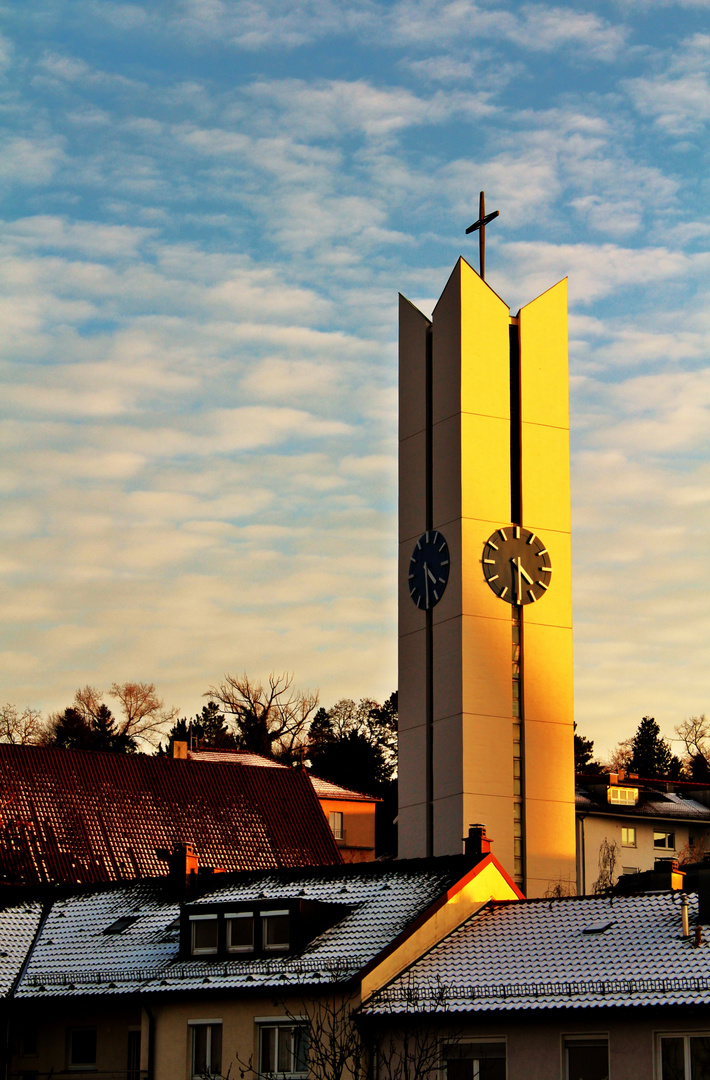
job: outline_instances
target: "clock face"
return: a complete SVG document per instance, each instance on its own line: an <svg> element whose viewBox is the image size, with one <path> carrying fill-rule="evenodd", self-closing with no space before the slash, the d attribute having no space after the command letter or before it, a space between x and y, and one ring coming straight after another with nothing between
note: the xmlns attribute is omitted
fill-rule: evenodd
<svg viewBox="0 0 710 1080"><path fill-rule="evenodd" d="M410 561L408 580L410 595L416 606L425 610L431 609L441 598L445 590L449 574L449 550L445 539L439 531L428 531L420 538L415 547Z"/></svg>
<svg viewBox="0 0 710 1080"><path fill-rule="evenodd" d="M550 558L543 541L535 534L517 525L510 525L496 531L485 543L482 562L485 577L492 590L507 603L518 605L532 603L543 597L550 584L552 571Z"/></svg>

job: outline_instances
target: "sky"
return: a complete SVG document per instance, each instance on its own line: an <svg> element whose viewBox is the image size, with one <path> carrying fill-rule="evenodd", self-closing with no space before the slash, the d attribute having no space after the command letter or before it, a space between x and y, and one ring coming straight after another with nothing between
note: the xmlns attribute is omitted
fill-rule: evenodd
<svg viewBox="0 0 710 1080"><path fill-rule="evenodd" d="M398 291L429 313L460 254L476 265L477 243L464 230L477 216L479 189L500 216L487 231L487 279L514 311L569 274L576 709L578 727L603 752L652 714L668 736L685 717L710 710L710 167L710 0L634 0L564 4L437 0L146 0L138 4L105 0L0 0L0 662L1 700L49 711L69 704L77 686L152 681L167 704L192 716L224 673L292 671L297 687L318 689L326 707L341 697L384 699L396 687L396 372Z"/></svg>

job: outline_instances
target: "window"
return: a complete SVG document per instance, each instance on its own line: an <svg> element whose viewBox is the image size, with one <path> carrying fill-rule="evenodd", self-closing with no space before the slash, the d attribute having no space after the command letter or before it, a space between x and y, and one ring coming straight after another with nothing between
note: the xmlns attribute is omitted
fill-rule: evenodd
<svg viewBox="0 0 710 1080"><path fill-rule="evenodd" d="M289 946L289 926L290 922L288 909L278 911L261 911L262 927L262 944L264 951L280 951L287 950Z"/></svg>
<svg viewBox="0 0 710 1080"><path fill-rule="evenodd" d="M191 951L193 955L216 954L218 949L218 919L216 915L190 915L191 931Z"/></svg>
<svg viewBox="0 0 710 1080"><path fill-rule="evenodd" d="M222 1035L222 1020L210 1020L208 1021L188 1021L192 1031L191 1076L193 1080L206 1080L210 1078L221 1077Z"/></svg>
<svg viewBox="0 0 710 1080"><path fill-rule="evenodd" d="M95 1028L75 1028L68 1031L68 1065L70 1069L95 1069L97 1060L97 1032Z"/></svg>
<svg viewBox="0 0 710 1080"><path fill-rule="evenodd" d="M244 952L252 952L254 948L254 917L252 912L227 914L225 917L227 929L227 952L231 953Z"/></svg>
<svg viewBox="0 0 710 1080"><path fill-rule="evenodd" d="M566 1036L564 1040L564 1046L565 1076L566 1080L609 1080L608 1040L607 1036Z"/></svg>
<svg viewBox="0 0 710 1080"><path fill-rule="evenodd" d="M36 1026L30 1023L26 1023L21 1026L19 1033L19 1051L22 1056L37 1056L38 1052L38 1031Z"/></svg>
<svg viewBox="0 0 710 1080"><path fill-rule="evenodd" d="M344 840L343 823L343 813L336 811L329 811L329 824L335 840Z"/></svg>
<svg viewBox="0 0 710 1080"><path fill-rule="evenodd" d="M294 1023L282 1023L278 1024L261 1024L259 1032L259 1051L260 1073L267 1075L292 1076L306 1076L308 1069L308 1033L305 1025Z"/></svg>
<svg viewBox="0 0 710 1080"><path fill-rule="evenodd" d="M622 847L631 847L635 848L637 846L636 841L636 827L622 827Z"/></svg>
<svg viewBox="0 0 710 1080"><path fill-rule="evenodd" d="M673 850L675 849L675 834L672 832L660 832L654 831L654 848Z"/></svg>
<svg viewBox="0 0 710 1080"><path fill-rule="evenodd" d="M661 1065L660 1080L706 1080L710 1075L710 1035L684 1035L662 1036L660 1040L660 1061Z"/></svg>
<svg viewBox="0 0 710 1080"><path fill-rule="evenodd" d="M453 1046L449 1045L442 1048L446 1072L446 1080L506 1080L506 1046L504 1042L494 1041L481 1041L473 1043L463 1043Z"/></svg>
<svg viewBox="0 0 710 1080"><path fill-rule="evenodd" d="M140 1029L135 1030L129 1030L128 1034L127 1055L127 1080L140 1080L141 1033Z"/></svg>
<svg viewBox="0 0 710 1080"><path fill-rule="evenodd" d="M640 871L638 867L628 866L622 866L621 871L622 875L624 876L638 874Z"/></svg>
<svg viewBox="0 0 710 1080"><path fill-rule="evenodd" d="M638 802L639 789L628 787L620 787L616 785L612 785L607 788L607 792L608 802L617 804L634 805Z"/></svg>

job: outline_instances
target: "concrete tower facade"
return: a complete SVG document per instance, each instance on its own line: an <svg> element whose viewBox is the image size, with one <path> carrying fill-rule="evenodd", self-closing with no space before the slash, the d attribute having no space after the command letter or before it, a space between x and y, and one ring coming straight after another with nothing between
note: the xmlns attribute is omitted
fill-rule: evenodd
<svg viewBox="0 0 710 1080"><path fill-rule="evenodd" d="M469 823L485 823L497 855L528 896L542 895L552 883L575 882L572 641L566 280L558 284L511 317L509 308L463 259L459 259L430 320L403 298L400 303L399 656L400 765L399 856L459 853Z"/></svg>

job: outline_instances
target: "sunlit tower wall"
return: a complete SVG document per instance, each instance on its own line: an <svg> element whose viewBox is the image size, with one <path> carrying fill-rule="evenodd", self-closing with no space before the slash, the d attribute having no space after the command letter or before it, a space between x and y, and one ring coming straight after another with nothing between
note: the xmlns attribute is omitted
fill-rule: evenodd
<svg viewBox="0 0 710 1080"><path fill-rule="evenodd" d="M485 823L499 858L528 896L543 895L552 883L574 888L575 864L570 500L566 279L511 316L509 308L463 259L459 260L429 320L404 298L400 298L399 489L399 856L406 857L460 853L470 823ZM497 531L517 524L543 540L552 568L549 587L537 602L516 605L503 601L486 579L483 563L485 543ZM416 606L411 597L410 558L419 538L434 529L446 538L450 563L448 583L439 601L426 611Z"/></svg>

